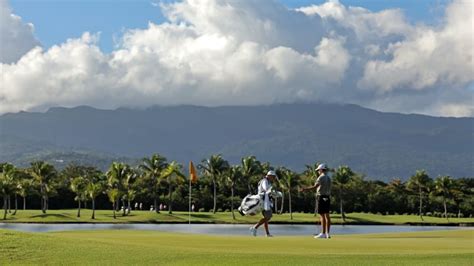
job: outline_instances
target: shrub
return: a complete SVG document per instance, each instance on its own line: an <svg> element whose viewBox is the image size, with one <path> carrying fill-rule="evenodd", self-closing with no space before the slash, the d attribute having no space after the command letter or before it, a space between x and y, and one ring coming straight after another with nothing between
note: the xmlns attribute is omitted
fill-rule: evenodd
<svg viewBox="0 0 474 266"><path fill-rule="evenodd" d="M218 208L217 211L218 212L223 212L222 208Z"/></svg>
<svg viewBox="0 0 474 266"><path fill-rule="evenodd" d="M430 212L428 212L427 211L426 216L432 216L434 215Z"/></svg>
<svg viewBox="0 0 474 266"><path fill-rule="evenodd" d="M230 209L226 209L223 211L227 212L230 212Z"/></svg>
<svg viewBox="0 0 474 266"><path fill-rule="evenodd" d="M198 212L205 212L205 209L203 208L199 208Z"/></svg>

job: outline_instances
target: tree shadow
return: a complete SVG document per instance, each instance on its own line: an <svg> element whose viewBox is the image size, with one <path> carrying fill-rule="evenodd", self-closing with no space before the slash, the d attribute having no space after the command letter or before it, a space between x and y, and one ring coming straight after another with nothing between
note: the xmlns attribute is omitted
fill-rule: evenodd
<svg viewBox="0 0 474 266"><path fill-rule="evenodd" d="M192 212L191 217L198 218L212 218L213 215L209 214L201 214L197 213L193 213Z"/></svg>
<svg viewBox="0 0 474 266"><path fill-rule="evenodd" d="M42 214L30 216L30 218L46 218L50 217L63 218L69 218L69 219L73 218L69 216L64 214L51 214L45 213L47 214Z"/></svg>

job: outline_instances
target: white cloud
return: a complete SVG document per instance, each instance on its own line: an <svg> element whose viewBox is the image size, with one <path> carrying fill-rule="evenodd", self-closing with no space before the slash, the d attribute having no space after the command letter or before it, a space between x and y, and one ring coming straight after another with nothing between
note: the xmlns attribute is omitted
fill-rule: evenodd
<svg viewBox="0 0 474 266"><path fill-rule="evenodd" d="M421 90L428 89L436 85L455 86L462 86L473 81L474 73L473 59L474 55L474 45L473 38L474 34L473 23L473 3L469 1L457 1L448 6L446 13L446 24L439 28L432 28L424 26L417 27L403 40L392 45L387 52L390 56L390 60L372 60L366 63L364 76L359 83L360 87L377 90L382 93L402 88L407 89Z"/></svg>
<svg viewBox="0 0 474 266"><path fill-rule="evenodd" d="M0 113L45 108L57 105L65 106L88 105L105 108L114 108L123 106L140 107L156 104L166 105L183 104L211 105L262 104L284 102L324 100L356 103L386 111L418 112L436 115L473 115L473 109L469 108L473 93L468 87L472 82L472 28L466 27L470 17L460 6L467 4L461 0L448 6L445 24L434 27L409 24L399 9L374 12L356 7L347 7L334 0L321 5L291 10L272 0L251 0L247 1L229 0L189 0L181 2L160 5L168 21L161 24L150 23L146 29L132 29L124 34L117 49L109 54L104 54L97 46L98 36L88 33L46 50L36 48L27 53L15 64L1 64Z"/></svg>
<svg viewBox="0 0 474 266"><path fill-rule="evenodd" d="M14 63L27 52L40 43L35 38L33 32L35 27L30 23L24 23L20 17L12 13L10 6L6 0L0 0L0 63Z"/></svg>

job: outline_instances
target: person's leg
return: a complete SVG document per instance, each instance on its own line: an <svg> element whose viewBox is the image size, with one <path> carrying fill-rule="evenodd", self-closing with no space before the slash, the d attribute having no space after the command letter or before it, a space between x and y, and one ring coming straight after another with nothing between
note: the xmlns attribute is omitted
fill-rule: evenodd
<svg viewBox="0 0 474 266"><path fill-rule="evenodd" d="M265 220L267 219L264 218L260 219L258 223L254 225L254 228L257 229L263 224L267 221Z"/></svg>
<svg viewBox="0 0 474 266"><path fill-rule="evenodd" d="M326 220L324 214L320 214L321 226L321 230L322 232L320 233L325 234L326 234Z"/></svg>
<svg viewBox="0 0 474 266"><path fill-rule="evenodd" d="M328 235L330 232L331 223L330 214L328 213L326 213L326 224L327 228L326 231Z"/></svg>
<svg viewBox="0 0 474 266"><path fill-rule="evenodd" d="M270 235L268 224L268 221L270 220L265 219L264 223L264 227L267 235Z"/></svg>

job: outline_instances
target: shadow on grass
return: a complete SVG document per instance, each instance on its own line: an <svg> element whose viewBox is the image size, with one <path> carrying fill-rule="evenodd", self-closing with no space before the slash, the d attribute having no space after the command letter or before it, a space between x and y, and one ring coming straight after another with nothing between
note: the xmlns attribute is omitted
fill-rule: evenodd
<svg viewBox="0 0 474 266"><path fill-rule="evenodd" d="M191 214L191 217L196 218L211 218L215 215L207 214L202 214L195 213Z"/></svg>
<svg viewBox="0 0 474 266"><path fill-rule="evenodd" d="M62 214L51 214L45 213L47 214L42 214L30 216L30 218L48 218L48 217L63 218L74 219L74 218L68 215Z"/></svg>

